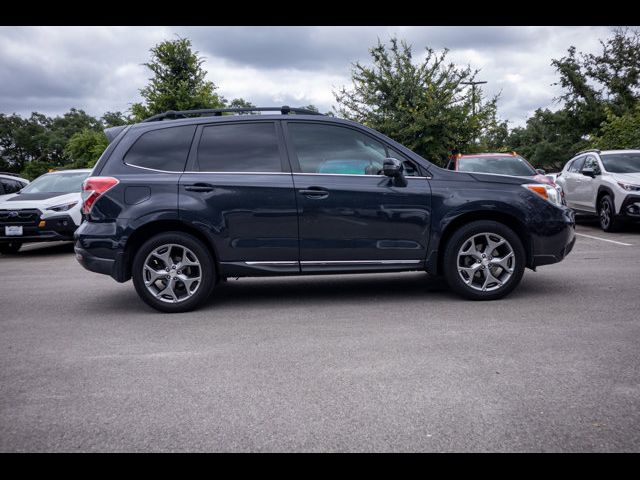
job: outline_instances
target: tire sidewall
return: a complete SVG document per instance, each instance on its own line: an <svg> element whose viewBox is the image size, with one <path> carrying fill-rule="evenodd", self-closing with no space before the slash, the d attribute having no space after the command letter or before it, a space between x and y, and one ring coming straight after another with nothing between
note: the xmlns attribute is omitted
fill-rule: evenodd
<svg viewBox="0 0 640 480"><path fill-rule="evenodd" d="M203 243L195 237L189 234L181 232L166 232L153 237L140 246L134 256L132 264L132 278L136 291L143 301L157 310L168 313L174 313L190 311L198 306L209 297L215 285L216 274L214 261L210 253ZM148 290L144 283L143 269L146 258L154 249L169 243L181 245L189 249L196 255L201 266L202 281L197 291L191 298L175 304L159 301Z"/></svg>
<svg viewBox="0 0 640 480"><path fill-rule="evenodd" d="M504 224L495 221L479 220L462 226L453 234L446 245L443 264L445 277L451 289L466 298L474 300L494 300L504 297L517 287L521 280L524 272L526 261L526 253L521 240L515 232ZM460 248L471 236L485 232L494 233L506 239L512 247L516 263L514 271L508 282L497 290L486 292L476 290L465 284L457 271L457 255Z"/></svg>
<svg viewBox="0 0 640 480"><path fill-rule="evenodd" d="M599 204L598 213L598 218L601 229L606 232L610 232L614 231L616 226L615 223L615 207L611 198L609 195L604 195L601 199ZM600 215L602 208L603 203L607 202L609 207L610 213L610 217L608 226L606 228L603 224Z"/></svg>

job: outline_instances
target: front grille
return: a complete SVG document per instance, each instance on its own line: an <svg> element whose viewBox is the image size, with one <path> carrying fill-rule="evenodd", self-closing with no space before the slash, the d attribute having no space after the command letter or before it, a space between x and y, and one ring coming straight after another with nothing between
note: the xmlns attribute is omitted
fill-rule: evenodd
<svg viewBox="0 0 640 480"><path fill-rule="evenodd" d="M40 219L41 211L37 209L17 209L15 210L0 210L0 225L37 225Z"/></svg>

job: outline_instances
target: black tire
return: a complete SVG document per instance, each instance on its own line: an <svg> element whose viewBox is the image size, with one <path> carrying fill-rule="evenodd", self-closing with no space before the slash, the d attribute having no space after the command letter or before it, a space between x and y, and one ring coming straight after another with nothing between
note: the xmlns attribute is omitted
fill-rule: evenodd
<svg viewBox="0 0 640 480"><path fill-rule="evenodd" d="M190 311L196 308L209 297L212 292L216 282L215 264L211 254L204 244L194 236L183 232L175 231L156 235L143 244L134 255L132 267L132 278L136 291L145 303L157 310L168 313L174 313ZM175 303L169 303L159 298L148 289L159 290L169 282L164 278L160 278L149 289L145 283L145 262L151 253L163 246L169 244L176 245L174 252L181 253L180 247L187 248L195 256L200 267L182 267L186 268L199 268L200 279L189 298L185 289L185 284L178 279L171 277L169 281L176 280L175 288L182 292L184 299L180 299ZM180 274L180 269L175 271ZM175 298L175 290L172 289ZM198 274L196 269L194 275ZM180 265L179 261L176 265Z"/></svg>
<svg viewBox="0 0 640 480"><path fill-rule="evenodd" d="M511 292L521 282L526 262L526 254L520 238L514 231L505 225L495 221L481 220L465 224L455 231L445 247L443 262L444 275L448 284L453 291L468 299L475 300L493 300L502 298ZM467 248L474 237L482 239L482 234L488 234L492 240L502 237L507 242L487 254L486 261L493 260L491 255L499 249L503 251L503 258L508 256L506 252L509 247L513 254L513 261L507 260L511 272L491 263L486 266L482 263L485 259L477 259L470 267L475 268L482 268L472 276L468 276L466 282L458 268L458 255L463 247ZM486 286L491 290L483 291L476 288L482 288L481 283L487 283L487 277L484 270L499 276ZM485 253L488 249L488 240L485 244ZM482 252L474 251L480 257ZM467 282L471 280L471 285Z"/></svg>
<svg viewBox="0 0 640 480"><path fill-rule="evenodd" d="M610 195L603 195L598 203L598 216L601 229L606 232L614 232L618 230L620 222L616 220L615 213L615 205Z"/></svg>
<svg viewBox="0 0 640 480"><path fill-rule="evenodd" d="M20 249L22 245L22 242L18 241L13 241L9 242L0 244L0 254L6 255L13 254L17 253Z"/></svg>

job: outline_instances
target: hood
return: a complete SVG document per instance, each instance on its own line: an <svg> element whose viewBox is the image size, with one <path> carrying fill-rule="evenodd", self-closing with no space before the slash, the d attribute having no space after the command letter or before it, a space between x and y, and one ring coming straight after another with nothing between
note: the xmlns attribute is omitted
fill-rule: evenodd
<svg viewBox="0 0 640 480"><path fill-rule="evenodd" d="M12 194L0 197L0 209L4 210L11 209L26 209L30 208L45 209L54 206L81 200L81 192L65 193L53 193L28 193Z"/></svg>
<svg viewBox="0 0 640 480"><path fill-rule="evenodd" d="M616 181L634 184L635 185L640 185L640 172L636 172L632 173L626 173L622 174L618 173L611 174Z"/></svg>

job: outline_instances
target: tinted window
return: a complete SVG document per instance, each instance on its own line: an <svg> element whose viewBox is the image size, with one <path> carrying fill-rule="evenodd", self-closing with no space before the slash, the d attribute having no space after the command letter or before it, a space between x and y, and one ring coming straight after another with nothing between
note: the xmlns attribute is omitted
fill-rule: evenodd
<svg viewBox="0 0 640 480"><path fill-rule="evenodd" d="M123 159L127 164L141 167L174 172L183 172L195 129L195 125L166 128L151 131L142 135L129 150Z"/></svg>
<svg viewBox="0 0 640 480"><path fill-rule="evenodd" d="M381 169L386 155L385 147L379 142L353 129L331 125L313 124L290 122L288 127L302 173L321 173L332 174L377 175Z"/></svg>
<svg viewBox="0 0 640 480"><path fill-rule="evenodd" d="M635 173L640 172L640 153L618 153L614 154L600 154L605 170L614 173Z"/></svg>
<svg viewBox="0 0 640 480"><path fill-rule="evenodd" d="M21 190L23 186L23 184L19 182L14 180L2 179L0 182L4 188L4 194L8 194L17 192Z"/></svg>
<svg viewBox="0 0 640 480"><path fill-rule="evenodd" d="M533 176L538 174L524 158L517 156L489 156L465 157L458 158L458 170L466 172L488 173L509 175L522 176Z"/></svg>
<svg viewBox="0 0 640 480"><path fill-rule="evenodd" d="M573 161L569 167L568 171L571 172L579 172L581 171L584 164L585 157L579 157L579 158Z"/></svg>
<svg viewBox="0 0 640 480"><path fill-rule="evenodd" d="M216 125L204 128L198 149L198 167L200 171L221 172L282 172L281 161L274 122L260 122L256 123Z"/></svg>

